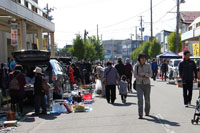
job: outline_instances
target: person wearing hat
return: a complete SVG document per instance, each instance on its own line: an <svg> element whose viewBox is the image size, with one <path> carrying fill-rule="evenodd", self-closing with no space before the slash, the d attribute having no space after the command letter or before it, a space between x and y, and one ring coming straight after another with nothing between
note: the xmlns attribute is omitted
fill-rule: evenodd
<svg viewBox="0 0 200 133"><path fill-rule="evenodd" d="M15 112L21 113L22 116L23 112L23 101L25 94L24 87L26 83L25 75L22 73L23 67L20 65L16 64L14 70L15 71L10 72L9 78L10 76L9 82L10 80L9 85L9 91L11 98L11 110ZM19 84L17 85L19 85L19 89L15 89L11 88L11 81L15 78L16 78ZM20 110L17 110L18 109Z"/></svg>
<svg viewBox="0 0 200 133"><path fill-rule="evenodd" d="M34 91L35 97L35 114L37 117L40 113L40 107L42 107L42 114L47 114L47 111L45 101L45 94L44 90L42 86L42 69L38 67L36 67L35 70L32 71L35 73Z"/></svg>
<svg viewBox="0 0 200 133"><path fill-rule="evenodd" d="M146 55L144 54L139 54L138 59L138 61L134 67L134 76L136 79L136 86L138 102L138 111L139 119L142 119L143 117L143 97L144 95L145 103L145 110L146 116L149 116L150 110L150 93L151 89L150 82L150 77L152 77L152 72L150 64L146 63Z"/></svg>
<svg viewBox="0 0 200 133"><path fill-rule="evenodd" d="M197 82L197 72L196 65L194 61L190 59L190 53L187 49L185 52L184 50L184 59L179 65L179 74L182 80L183 86L183 94L185 107L188 107L188 105L191 105L192 96L193 86L193 81L196 82Z"/></svg>

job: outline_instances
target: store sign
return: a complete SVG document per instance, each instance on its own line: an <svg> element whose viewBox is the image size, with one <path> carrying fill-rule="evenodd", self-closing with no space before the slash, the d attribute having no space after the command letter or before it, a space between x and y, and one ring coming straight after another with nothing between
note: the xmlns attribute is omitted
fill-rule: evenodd
<svg viewBox="0 0 200 133"><path fill-rule="evenodd" d="M199 56L199 44L198 43L194 43L193 46L193 56Z"/></svg>
<svg viewBox="0 0 200 133"><path fill-rule="evenodd" d="M16 46L18 45L18 24L16 23L12 23L11 26L11 45L15 47Z"/></svg>

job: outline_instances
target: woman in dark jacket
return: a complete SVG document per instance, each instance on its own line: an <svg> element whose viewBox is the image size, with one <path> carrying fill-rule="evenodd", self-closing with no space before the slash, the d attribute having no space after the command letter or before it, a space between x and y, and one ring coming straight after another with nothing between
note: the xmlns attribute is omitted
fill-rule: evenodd
<svg viewBox="0 0 200 133"><path fill-rule="evenodd" d="M39 115L40 113L40 107L42 107L42 114L47 114L46 106L45 101L45 94L44 90L42 86L42 72L41 68L37 67L36 66L35 70L32 71L35 72L36 77L35 78L34 88L35 100L35 115Z"/></svg>
<svg viewBox="0 0 200 133"><path fill-rule="evenodd" d="M23 101L25 94L24 87L26 83L25 76L22 72L23 69L22 66L18 65L16 65L14 71L10 73L10 81L14 78L16 78L18 81L20 90L19 88L19 90L15 90L11 88L9 88L10 92L11 100L11 110L15 112L16 112L16 111L21 113L22 115L23 111ZM16 109L16 105L19 107L19 111L17 110Z"/></svg>

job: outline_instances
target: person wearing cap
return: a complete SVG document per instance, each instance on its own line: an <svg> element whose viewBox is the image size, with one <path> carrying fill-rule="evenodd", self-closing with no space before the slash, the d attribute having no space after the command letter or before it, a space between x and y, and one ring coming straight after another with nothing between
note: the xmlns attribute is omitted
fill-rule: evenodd
<svg viewBox="0 0 200 133"><path fill-rule="evenodd" d="M133 67L130 63L130 59L128 57L126 60L125 69L125 73L127 78L128 84L128 91L131 92L132 92L132 79Z"/></svg>
<svg viewBox="0 0 200 133"><path fill-rule="evenodd" d="M21 65L16 64L13 72L10 72L10 78L9 82L10 81L14 78L16 78L18 80L19 86L19 90L14 90L16 89L9 88L9 92L11 97L11 109L12 111L21 113L22 116L23 112L23 100L25 96L24 85L25 87L26 81L25 76L22 72L23 68ZM17 105L18 107L15 106ZM18 109L20 110L17 110Z"/></svg>
<svg viewBox="0 0 200 133"><path fill-rule="evenodd" d="M108 103L110 103L110 99L111 101L111 103L114 104L116 97L116 85L118 80L119 82L120 77L116 69L116 67L115 69L112 65L112 63L113 62L109 61L107 62L107 66L105 70L104 71L104 75L103 77L106 90L106 98Z"/></svg>
<svg viewBox="0 0 200 133"><path fill-rule="evenodd" d="M190 59L190 53L187 49L187 51L184 51L184 59L179 65L179 73L181 80L182 78L183 88L183 94L185 107L188 107L188 105L191 105L192 95L193 85L193 81L196 82L197 82L197 72L196 65L194 61Z"/></svg>
<svg viewBox="0 0 200 133"><path fill-rule="evenodd" d="M47 114L47 111L45 101L45 92L42 86L42 69L38 67L36 67L35 70L32 71L35 73L34 91L35 99L35 114L37 117L40 113L40 107L42 107L42 114Z"/></svg>
<svg viewBox="0 0 200 133"><path fill-rule="evenodd" d="M116 68L118 73L119 73L120 79L122 75L125 75L125 67L123 63L121 58L118 58L118 64L114 67Z"/></svg>
<svg viewBox="0 0 200 133"><path fill-rule="evenodd" d="M138 61L134 67L134 76L136 79L136 86L138 102L138 111L139 119L142 119L143 117L143 97L144 95L145 103L145 110L146 116L148 116L150 112L150 93L151 89L150 82L150 77L152 77L152 72L150 64L146 63L146 55L144 54L139 54L138 59Z"/></svg>

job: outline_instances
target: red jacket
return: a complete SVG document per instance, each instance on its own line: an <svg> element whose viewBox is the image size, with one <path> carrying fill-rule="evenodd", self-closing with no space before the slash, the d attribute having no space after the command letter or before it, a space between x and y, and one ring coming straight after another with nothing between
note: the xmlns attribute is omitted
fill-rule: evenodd
<svg viewBox="0 0 200 133"><path fill-rule="evenodd" d="M70 73L69 78L70 76L70 81L73 85L74 81L75 83L74 78L74 74L73 76L74 71L72 67L70 65Z"/></svg>

